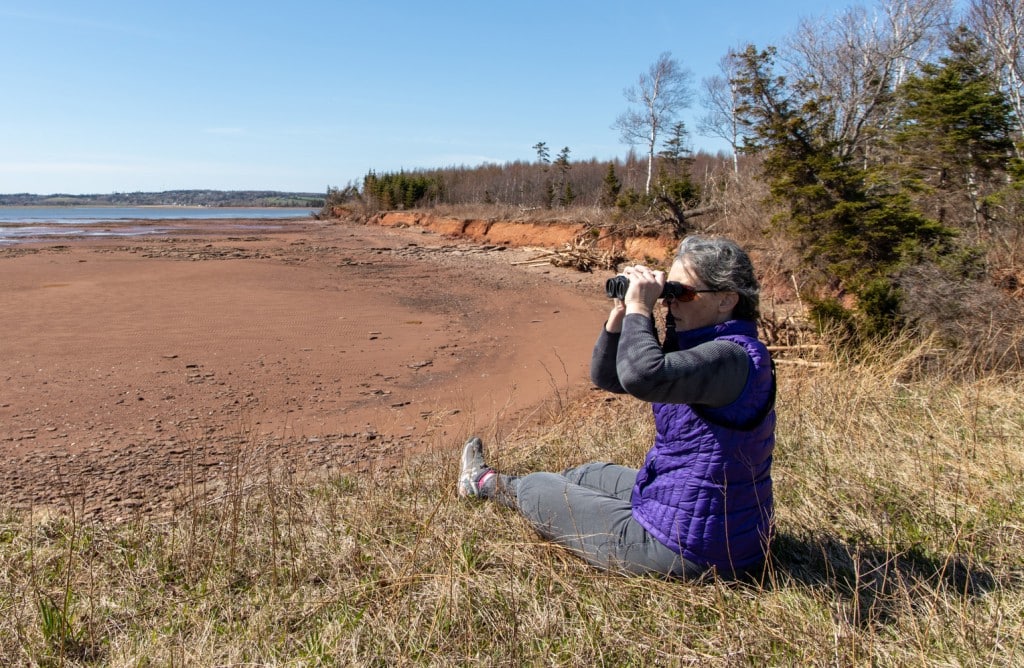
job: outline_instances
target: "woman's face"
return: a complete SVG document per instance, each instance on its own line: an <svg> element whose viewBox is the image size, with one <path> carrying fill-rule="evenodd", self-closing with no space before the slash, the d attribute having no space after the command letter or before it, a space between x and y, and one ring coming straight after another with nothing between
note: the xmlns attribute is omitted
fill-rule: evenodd
<svg viewBox="0 0 1024 668"><path fill-rule="evenodd" d="M669 303L669 308L674 318L677 331L684 331L697 329L721 323L731 318L733 310L738 301L738 295L730 290L720 292L701 292L695 295L694 300L687 302L672 299ZM709 287L700 280L685 261L676 260L673 264L667 277L668 281L675 281L699 290L705 290Z"/></svg>

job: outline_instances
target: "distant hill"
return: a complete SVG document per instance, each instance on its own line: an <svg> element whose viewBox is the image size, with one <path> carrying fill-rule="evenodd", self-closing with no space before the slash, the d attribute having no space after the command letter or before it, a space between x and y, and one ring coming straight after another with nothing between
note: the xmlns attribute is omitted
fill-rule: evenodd
<svg viewBox="0 0 1024 668"><path fill-rule="evenodd" d="M17 194L0 194L0 206L176 206L243 207L323 207L325 198L324 194L272 191L173 190L169 191L147 193L143 192L78 195L61 194L41 195L23 193Z"/></svg>

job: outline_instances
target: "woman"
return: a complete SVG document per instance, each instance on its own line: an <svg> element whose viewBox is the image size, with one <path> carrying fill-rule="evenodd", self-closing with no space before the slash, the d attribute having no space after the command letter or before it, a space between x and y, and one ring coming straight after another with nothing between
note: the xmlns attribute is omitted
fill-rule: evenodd
<svg viewBox="0 0 1024 668"><path fill-rule="evenodd" d="M763 567L772 527L773 501L770 469L774 444L774 374L769 352L756 336L759 287L748 255L730 239L693 236L683 240L666 280L682 284L678 296L667 298L666 345L660 347L651 315L666 283L665 273L638 264L622 271L629 284L622 299L616 299L592 354L591 377L596 385L613 393L626 393L652 404L656 429L655 440L639 470L608 463L590 463L559 473L535 473L520 477L499 474L485 464L480 438L471 438L463 448L459 495L492 499L519 510L543 536L564 546L597 567L630 573L694 578L712 570L725 577L735 577Z"/></svg>

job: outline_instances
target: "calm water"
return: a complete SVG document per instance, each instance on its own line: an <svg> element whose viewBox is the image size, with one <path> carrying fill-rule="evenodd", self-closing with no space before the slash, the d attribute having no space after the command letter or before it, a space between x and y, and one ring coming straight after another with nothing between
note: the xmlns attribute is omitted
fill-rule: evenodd
<svg viewBox="0 0 1024 668"><path fill-rule="evenodd" d="M183 207L0 207L0 244L8 244L43 237L78 236L132 236L144 233L151 234L163 232L157 223L161 220L260 219L306 219L314 212L313 208ZM123 223L134 220L147 221L145 225L125 227ZM104 227L118 222L120 227Z"/></svg>

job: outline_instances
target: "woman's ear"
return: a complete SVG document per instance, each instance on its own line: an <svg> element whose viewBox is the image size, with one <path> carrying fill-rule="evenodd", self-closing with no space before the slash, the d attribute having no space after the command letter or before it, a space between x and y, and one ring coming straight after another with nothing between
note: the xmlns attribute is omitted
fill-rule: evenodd
<svg viewBox="0 0 1024 668"><path fill-rule="evenodd" d="M738 303L739 299L738 293L731 291L721 293L720 300L718 307L718 311L721 313L731 313Z"/></svg>

